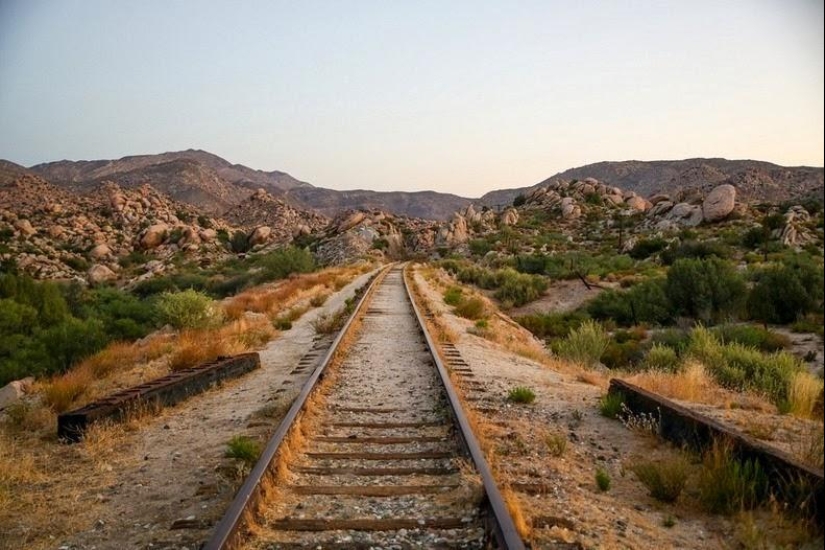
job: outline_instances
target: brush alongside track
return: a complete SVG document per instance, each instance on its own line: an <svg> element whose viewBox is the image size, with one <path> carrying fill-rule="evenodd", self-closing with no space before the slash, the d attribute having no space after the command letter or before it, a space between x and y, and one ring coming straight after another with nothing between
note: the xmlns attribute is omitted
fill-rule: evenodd
<svg viewBox="0 0 825 550"><path fill-rule="evenodd" d="M429 336L424 331L424 323L411 298L401 269L396 266L373 284L296 401L205 548L257 548L278 549L311 548L524 548L519 538ZM353 319L360 318L358 330L354 332Z"/></svg>

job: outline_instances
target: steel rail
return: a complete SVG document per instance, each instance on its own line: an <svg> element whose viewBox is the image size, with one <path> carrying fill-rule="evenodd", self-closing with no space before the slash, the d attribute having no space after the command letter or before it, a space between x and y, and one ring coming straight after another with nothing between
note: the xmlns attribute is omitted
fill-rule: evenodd
<svg viewBox="0 0 825 550"><path fill-rule="evenodd" d="M315 389L354 321L358 318L369 298L393 265L382 269L372 281L345 325L338 334L319 365L304 385L300 393L272 437L230 506L201 550L233 550L242 544L246 535L244 531L262 497L262 481L266 478L284 440L298 418L306 402ZM525 546L517 531L495 482L488 464L474 435L444 366L441 361L408 285L405 266L402 272L403 284L417 321L449 400L453 418L458 428L460 442L464 450L474 463L482 479L485 495L485 529L494 547L504 550L524 550Z"/></svg>
<svg viewBox="0 0 825 550"><path fill-rule="evenodd" d="M339 332L319 365L306 382L274 434L270 439L257 462L209 539L201 550L231 550L240 546L244 538L244 528L251 519L250 513L260 501L262 494L262 482L268 474L282 444L316 386L318 381L322 379L326 368L334 356L351 326L358 317L364 305L374 290L392 266L390 264L377 273L362 296L352 314Z"/></svg>
<svg viewBox="0 0 825 550"><path fill-rule="evenodd" d="M482 480L485 496L485 504L488 512L485 521L488 532L501 550L524 550L525 546L508 511L503 497L496 484L490 467L476 438L446 369L438 354L436 345L426 328L426 324L408 283L407 266L405 266L403 276L404 286L424 338L448 397L453 416L465 450L472 460Z"/></svg>

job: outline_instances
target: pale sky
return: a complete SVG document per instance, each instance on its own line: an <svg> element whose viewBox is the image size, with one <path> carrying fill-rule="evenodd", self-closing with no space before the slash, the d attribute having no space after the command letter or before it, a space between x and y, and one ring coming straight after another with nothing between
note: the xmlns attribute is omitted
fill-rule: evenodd
<svg viewBox="0 0 825 550"><path fill-rule="evenodd" d="M197 148L254 168L285 171L306 182L337 189L436 190L476 197L491 189L531 185L567 168L604 160L648 160L699 157L751 158L789 165L824 165L823 0L499 1L346 1L0 0L0 157L25 165L62 159L87 160Z"/></svg>

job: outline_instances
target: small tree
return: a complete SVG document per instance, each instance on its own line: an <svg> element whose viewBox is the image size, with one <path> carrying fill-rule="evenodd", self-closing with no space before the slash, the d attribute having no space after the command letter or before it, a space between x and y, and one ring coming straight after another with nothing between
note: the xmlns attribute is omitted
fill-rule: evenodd
<svg viewBox="0 0 825 550"><path fill-rule="evenodd" d="M746 286L743 279L729 262L714 257L703 259L681 259L676 261L668 271L665 289L666 294L677 314L687 316L705 322L736 315L742 307L746 298Z"/></svg>

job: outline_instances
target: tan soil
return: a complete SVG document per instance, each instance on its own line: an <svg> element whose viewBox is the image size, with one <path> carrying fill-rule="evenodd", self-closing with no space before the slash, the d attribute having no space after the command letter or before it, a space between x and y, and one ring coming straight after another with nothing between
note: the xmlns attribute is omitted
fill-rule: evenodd
<svg viewBox="0 0 825 550"><path fill-rule="evenodd" d="M545 293L539 299L520 307L511 309L507 312L511 317L552 312L567 312L572 311L580 307L603 291L605 289L593 286L588 290L580 280L564 280L552 282ZM618 286L614 284L602 282L599 287Z"/></svg>

